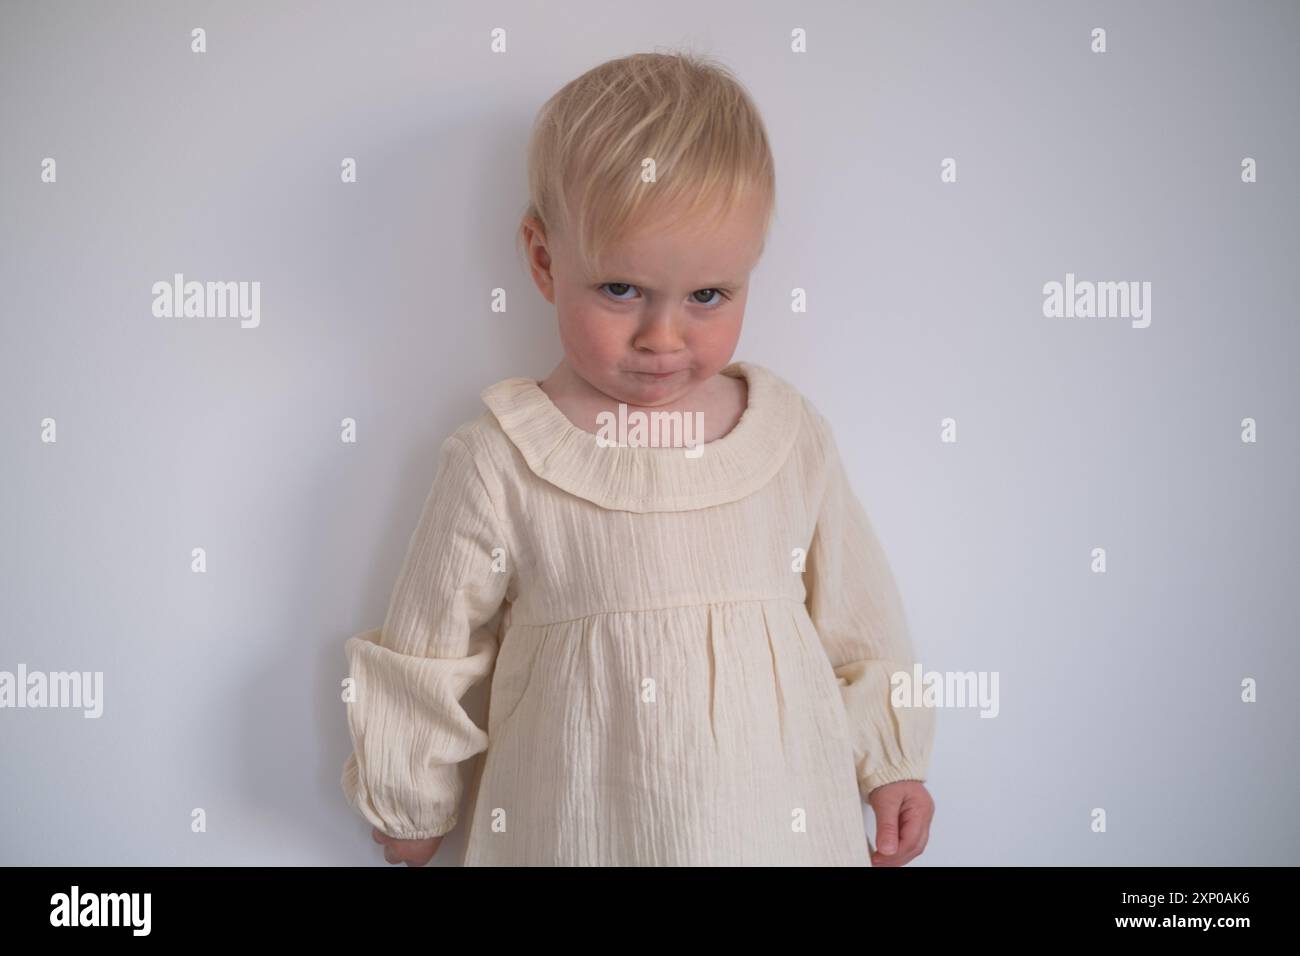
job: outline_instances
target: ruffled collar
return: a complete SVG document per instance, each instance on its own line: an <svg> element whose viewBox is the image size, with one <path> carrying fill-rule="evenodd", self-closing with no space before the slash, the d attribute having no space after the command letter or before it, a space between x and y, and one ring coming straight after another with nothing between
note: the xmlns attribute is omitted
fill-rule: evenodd
<svg viewBox="0 0 1300 956"><path fill-rule="evenodd" d="M607 509L636 512L679 511L709 507L739 499L766 485L784 463L797 438L802 416L802 396L793 386L760 365L735 361L720 373L747 380L747 407L734 427L723 437L699 446L699 457L688 457L683 448L616 446L601 447L595 435L572 423L534 379L516 377L502 380L481 391L481 397L535 475L558 487Z"/></svg>

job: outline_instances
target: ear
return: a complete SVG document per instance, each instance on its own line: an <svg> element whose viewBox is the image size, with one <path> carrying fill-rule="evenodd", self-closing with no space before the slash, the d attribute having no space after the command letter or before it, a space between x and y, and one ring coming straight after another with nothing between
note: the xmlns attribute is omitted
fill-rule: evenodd
<svg viewBox="0 0 1300 956"><path fill-rule="evenodd" d="M545 299L553 305L555 301L554 280L552 273L552 260L544 224L535 217L529 216L524 218L520 225L521 238L525 247L528 265L534 282Z"/></svg>

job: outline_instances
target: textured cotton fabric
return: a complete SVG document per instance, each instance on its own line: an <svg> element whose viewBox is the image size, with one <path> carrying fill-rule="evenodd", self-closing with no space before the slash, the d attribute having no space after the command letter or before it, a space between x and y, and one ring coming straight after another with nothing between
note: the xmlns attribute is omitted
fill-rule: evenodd
<svg viewBox="0 0 1300 956"><path fill-rule="evenodd" d="M351 637L345 646L356 697L347 707L354 748L341 777L349 803L390 836L412 839L447 833L463 817L468 828L465 865L871 865L861 802L873 788L896 780L924 780L934 734L932 708L890 706L890 674L911 670L914 659L898 589L867 515L851 489L827 421L793 386L760 365L738 361L721 372L748 381L747 408L733 429L692 458L683 448L603 446L567 418L532 378L506 378L481 392L488 410L447 437L382 626ZM461 707L466 690L491 676L486 732ZM465 760L484 753L477 800L465 807Z"/></svg>

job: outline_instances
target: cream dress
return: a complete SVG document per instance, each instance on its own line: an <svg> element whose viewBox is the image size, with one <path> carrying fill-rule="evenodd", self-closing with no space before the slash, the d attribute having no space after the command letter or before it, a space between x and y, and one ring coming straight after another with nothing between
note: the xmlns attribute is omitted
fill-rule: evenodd
<svg viewBox="0 0 1300 956"><path fill-rule="evenodd" d="M851 488L826 421L795 388L761 365L737 361L721 372L748 381L748 406L733 429L694 457L679 447L604 446L570 421L531 378L506 378L480 393L489 410L448 436L382 626L349 638L345 647L356 698L346 706L354 748L341 775L346 798L370 823L396 838L421 838L468 826L465 865L870 865L862 800L871 789L894 780L925 778L934 730L932 708L890 706L890 674L912 669L913 656L899 594L871 524ZM491 675L486 733L460 706L466 690ZM464 807L466 760L484 754L476 801Z"/></svg>

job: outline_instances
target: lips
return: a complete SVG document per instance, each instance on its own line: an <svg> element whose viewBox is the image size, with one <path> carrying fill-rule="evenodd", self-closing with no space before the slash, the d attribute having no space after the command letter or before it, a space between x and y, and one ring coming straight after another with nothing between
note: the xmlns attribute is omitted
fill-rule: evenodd
<svg viewBox="0 0 1300 956"><path fill-rule="evenodd" d="M674 371L662 372L654 372L634 371L634 374L645 376L658 379L666 378L679 373L681 370L672 370Z"/></svg>

